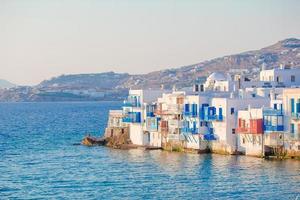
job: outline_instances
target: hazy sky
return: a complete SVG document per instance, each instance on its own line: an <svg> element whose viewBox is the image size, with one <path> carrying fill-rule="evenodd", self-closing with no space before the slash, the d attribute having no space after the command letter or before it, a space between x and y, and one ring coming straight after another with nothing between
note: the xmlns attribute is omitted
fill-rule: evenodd
<svg viewBox="0 0 300 200"><path fill-rule="evenodd" d="M75 73L96 73L108 71L135 73L143 73L173 67L177 67L195 63L217 57L249 50L258 49L289 37L295 37L300 38L300 0L163 0L94 0L0 0L0 79L6 79L15 83L33 85L57 75Z"/></svg>

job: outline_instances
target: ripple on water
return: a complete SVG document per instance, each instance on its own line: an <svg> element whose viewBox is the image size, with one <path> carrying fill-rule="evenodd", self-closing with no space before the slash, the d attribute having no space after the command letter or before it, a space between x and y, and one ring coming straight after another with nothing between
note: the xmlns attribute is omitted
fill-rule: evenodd
<svg viewBox="0 0 300 200"><path fill-rule="evenodd" d="M256 158L242 156L238 157L232 156L184 154L158 151L127 150L129 151L112 149L101 147L90 148L71 145L80 141L86 132L100 135L104 130L107 120L108 109L119 109L122 103L116 102L89 102L87 103L32 103L0 104L0 196L9 199L19 198L24 199L116 199L124 198L129 199L265 199L295 199L300 193L300 162L291 160L282 162L276 161L267 161Z"/></svg>

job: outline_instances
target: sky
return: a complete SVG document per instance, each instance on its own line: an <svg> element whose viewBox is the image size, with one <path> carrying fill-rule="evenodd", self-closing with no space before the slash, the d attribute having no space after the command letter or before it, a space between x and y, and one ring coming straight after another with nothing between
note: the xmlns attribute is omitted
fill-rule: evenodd
<svg viewBox="0 0 300 200"><path fill-rule="evenodd" d="M262 48L284 39L293 37L300 38L300 0L294 0L154 0L25 0L0 0L0 79L5 79L20 85L34 85L46 79L63 74L92 73L98 73L110 71L138 74L164 69L178 67L196 63L218 57Z"/></svg>

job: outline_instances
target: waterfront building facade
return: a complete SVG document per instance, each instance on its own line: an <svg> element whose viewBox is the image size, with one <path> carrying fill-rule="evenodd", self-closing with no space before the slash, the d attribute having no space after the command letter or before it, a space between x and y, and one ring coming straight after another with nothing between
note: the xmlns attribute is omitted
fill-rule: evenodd
<svg viewBox="0 0 300 200"><path fill-rule="evenodd" d="M282 67L272 70L262 70L259 75L259 80L251 80L243 74L232 75L215 72L209 76L204 84L194 86L194 90L175 90L171 91L161 90L130 90L128 97L124 102L122 110L110 112L109 123L106 134L112 134L112 129L117 127L129 132L129 138L134 145L160 147L170 150L183 150L208 151L227 154L243 154L257 156L278 153L292 153L296 154L300 152L300 88L294 88L299 86L300 69L296 69L288 67Z"/></svg>

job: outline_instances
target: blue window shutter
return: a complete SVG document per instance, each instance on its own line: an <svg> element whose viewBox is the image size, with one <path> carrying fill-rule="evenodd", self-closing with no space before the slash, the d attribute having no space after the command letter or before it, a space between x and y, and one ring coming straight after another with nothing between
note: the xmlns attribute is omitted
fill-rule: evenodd
<svg viewBox="0 0 300 200"><path fill-rule="evenodd" d="M192 111L194 116L198 115L197 114L197 104L192 104Z"/></svg>
<svg viewBox="0 0 300 200"><path fill-rule="evenodd" d="M296 113L300 113L300 103L296 103Z"/></svg>
<svg viewBox="0 0 300 200"><path fill-rule="evenodd" d="M214 107L212 107L213 115L217 114L216 113L216 108Z"/></svg>
<svg viewBox="0 0 300 200"><path fill-rule="evenodd" d="M295 113L295 100L293 98L290 100L291 108L291 113Z"/></svg>
<svg viewBox="0 0 300 200"><path fill-rule="evenodd" d="M185 104L185 112L189 112L189 104Z"/></svg>
<svg viewBox="0 0 300 200"><path fill-rule="evenodd" d="M222 120L223 119L222 108L219 108L219 120Z"/></svg>
<svg viewBox="0 0 300 200"><path fill-rule="evenodd" d="M141 122L141 114L142 113L138 112L136 114L136 122L139 122L137 123Z"/></svg>
<svg viewBox="0 0 300 200"><path fill-rule="evenodd" d="M295 129L294 124L290 124L291 128L291 133L295 133Z"/></svg>

